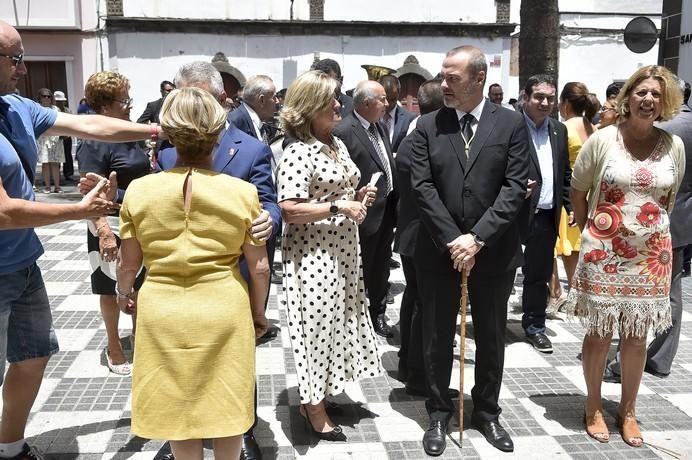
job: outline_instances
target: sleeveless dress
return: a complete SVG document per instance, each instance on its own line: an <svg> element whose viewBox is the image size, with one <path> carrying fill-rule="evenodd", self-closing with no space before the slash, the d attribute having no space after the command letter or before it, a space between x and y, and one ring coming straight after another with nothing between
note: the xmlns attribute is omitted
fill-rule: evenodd
<svg viewBox="0 0 692 460"><path fill-rule="evenodd" d="M558 237L556 243L555 252L556 256L569 256L574 252L580 252L581 236L578 226L570 227L568 215L564 207L561 210L561 216L558 231ZM578 154L582 146L581 138L574 128L567 124L567 133L569 160L570 168L573 168Z"/></svg>
<svg viewBox="0 0 692 460"><path fill-rule="evenodd" d="M617 139L609 155L601 183L598 204L592 219L588 221L582 233L580 258L567 302L567 312L582 318L588 333L604 336L620 329L622 336L642 337L650 329L660 333L671 326L669 295L672 264L671 238L667 208L671 192L675 185L675 166L662 135L649 157L643 161L637 160L627 150L618 131Z"/></svg>
<svg viewBox="0 0 692 460"><path fill-rule="evenodd" d="M282 254L284 274L282 302L287 311L290 337L297 371L299 395L302 404L316 404L329 395L336 395L344 391L345 381L380 375L382 369L368 307L363 281L358 228L354 222L341 214L306 224L287 224L282 235ZM326 153L329 147L314 139L309 143L297 142L286 147L277 171L278 200L305 199L316 204L355 198L355 188L359 182L360 172L352 161L344 144L336 138L337 160L333 160Z"/></svg>
<svg viewBox="0 0 692 460"><path fill-rule="evenodd" d="M239 264L243 244L264 245L250 237L252 222L261 212L257 191L253 185L227 175L205 170L176 168L153 175L145 176L130 183L119 214L121 239L136 238L142 249L147 275L138 297L137 312L137 335L132 383L132 433L144 438L179 440L227 437L244 433L252 426L254 418L255 372L255 336L247 285L240 273ZM189 173L192 183L191 205L187 213L184 208L183 187Z"/></svg>

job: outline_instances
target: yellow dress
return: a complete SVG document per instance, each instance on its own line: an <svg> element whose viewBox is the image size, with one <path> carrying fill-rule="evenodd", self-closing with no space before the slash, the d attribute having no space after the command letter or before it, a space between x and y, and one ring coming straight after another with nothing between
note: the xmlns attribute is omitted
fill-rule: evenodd
<svg viewBox="0 0 692 460"><path fill-rule="evenodd" d="M136 342L132 384L132 432L143 438L177 440L225 437L245 433L254 421L255 363L255 337L247 286L238 269L243 243L262 244L250 238L251 221L261 213L256 187L241 180L210 171L182 168L175 169L137 179L129 185L120 214L121 239L136 238L141 247L147 275L138 297ZM188 172L192 181L191 205L188 213L184 211L183 188Z"/></svg>
<svg viewBox="0 0 692 460"><path fill-rule="evenodd" d="M556 242L555 252L557 256L569 256L574 252L578 253L580 249L581 235L579 228L577 226L571 227L568 225L569 219L564 206L561 211L561 217L559 225L559 231L558 238ZM580 137L576 131L567 124L568 146L570 168L573 168L578 154L582 146L582 142Z"/></svg>

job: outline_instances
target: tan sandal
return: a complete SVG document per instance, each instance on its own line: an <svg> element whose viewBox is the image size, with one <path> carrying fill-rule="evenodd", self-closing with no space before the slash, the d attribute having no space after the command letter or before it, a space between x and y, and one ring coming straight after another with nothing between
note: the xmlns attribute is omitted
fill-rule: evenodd
<svg viewBox="0 0 692 460"><path fill-rule="evenodd" d="M616 416L616 423L621 434L623 441L630 446L635 447L641 447L644 443L642 434L639 428L636 417L632 412L623 416L618 412Z"/></svg>
<svg viewBox="0 0 692 460"><path fill-rule="evenodd" d="M591 415L587 415L585 408L584 415L584 421L587 434L594 439L601 443L605 443L609 442L609 431L601 410L597 410Z"/></svg>

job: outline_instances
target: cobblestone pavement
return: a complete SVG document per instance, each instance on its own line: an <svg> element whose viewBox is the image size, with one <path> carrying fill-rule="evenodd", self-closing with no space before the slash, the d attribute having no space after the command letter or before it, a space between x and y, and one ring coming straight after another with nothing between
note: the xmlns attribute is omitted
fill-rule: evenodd
<svg viewBox="0 0 692 460"><path fill-rule="evenodd" d="M548 321L548 333L556 349L551 355L540 354L523 340L519 303L520 285L510 300L505 372L501 396L502 422L515 440L515 453L506 455L492 448L470 424L474 347L471 327L467 335L465 375L466 425L462 449L455 445L458 435L456 426L451 427L448 448L442 458L563 458L586 459L674 458L663 451L670 450L685 458L692 458L692 344L686 323L692 321L692 279L686 278L683 283L685 307L681 343L671 376L661 379L644 374L638 404L638 414L647 445L638 449L626 446L615 430L614 417L621 386L605 383L603 389L612 441L601 445L585 435L582 420L585 386L578 356L584 331L578 323L559 318ZM46 251L40 262L51 303L61 351L50 360L41 391L31 413L27 436L50 459L150 459L159 457L168 449L162 441L141 439L130 435L130 379L109 373L104 354L106 339L96 296L91 294L84 222L70 222L37 229ZM423 399L405 394L403 384L396 380L398 336L388 343L382 339L379 348L387 375L351 383L337 402L344 405L343 414L333 418L344 427L349 443L330 443L313 438L306 430L298 411L299 403L295 368L287 330L286 314L277 306L276 285L272 285L268 314L270 322L282 328L278 338L257 347L257 367L259 395L259 425L255 432L266 459L314 458L319 459L401 459L426 457L420 443L427 421ZM403 272L394 269L391 279L396 302L386 310L391 324L398 324L398 308L404 286ZM131 320L123 315L120 322L123 341L128 346ZM458 359L450 383L454 388L459 383ZM69 198L69 189L66 197L42 196L40 200L60 200ZM204 454L211 458L211 449Z"/></svg>

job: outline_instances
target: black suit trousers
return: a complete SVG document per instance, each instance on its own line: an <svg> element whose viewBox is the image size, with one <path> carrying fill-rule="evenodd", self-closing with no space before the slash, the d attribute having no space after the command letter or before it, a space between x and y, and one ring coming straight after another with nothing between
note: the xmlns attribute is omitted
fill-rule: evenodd
<svg viewBox="0 0 692 460"><path fill-rule="evenodd" d="M376 232L368 235L360 234L360 240L364 282L369 302L369 310L372 318L385 313L386 307L385 299L390 271L389 263L392 253L392 246L394 235L394 229L396 221L396 200L390 196L387 201L382 221Z"/></svg>
<svg viewBox="0 0 692 460"><path fill-rule="evenodd" d="M478 275L471 270L468 280L468 289L476 348L475 361L475 385L471 391L474 404L474 418L485 421L496 420L501 411L498 403L504 364L505 333L507 318L507 304L514 278L514 270L489 276ZM459 308L461 274L452 270L445 272L430 272L419 280L420 298L425 300L425 307L421 309L423 359L429 399L425 403L431 419L449 419L455 411L455 407L447 392L450 383L454 352L453 345Z"/></svg>
<svg viewBox="0 0 692 460"><path fill-rule="evenodd" d="M418 387L424 387L424 378L422 350L421 306L417 284L417 278L415 264L413 257L401 255L401 259L406 285L402 298L400 310L400 325L401 345L398 353L399 361L399 371L404 373L409 384Z"/></svg>
<svg viewBox="0 0 692 460"><path fill-rule="evenodd" d="M522 270L524 276L523 285L522 308L523 312L522 321L522 326L527 334L543 333L545 329L546 312L548 293L548 285L553 269L554 252L557 236L557 230L555 226L555 209L547 210L539 210L533 216L526 242Z"/></svg>

